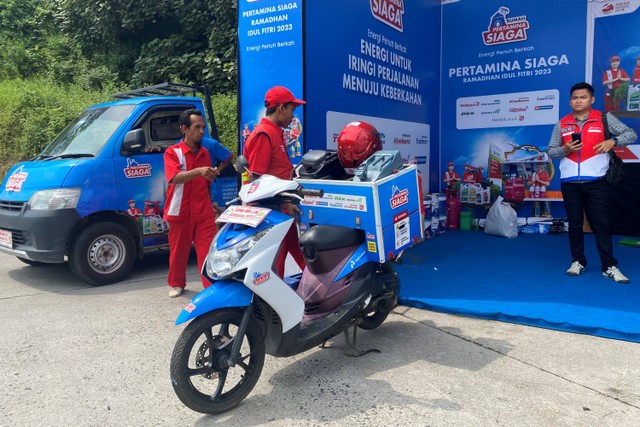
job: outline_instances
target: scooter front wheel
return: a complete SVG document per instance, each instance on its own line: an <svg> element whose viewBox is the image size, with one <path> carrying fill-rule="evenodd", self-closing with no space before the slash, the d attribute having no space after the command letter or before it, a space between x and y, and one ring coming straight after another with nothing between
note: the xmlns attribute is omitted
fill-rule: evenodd
<svg viewBox="0 0 640 427"><path fill-rule="evenodd" d="M260 330L255 321L251 320L243 337L237 335L243 311L235 309L224 309L209 313L192 321L184 330L178 340L173 351L170 370L172 383L175 393L186 406L195 411L208 414L217 414L228 410L239 404L252 390L261 374L265 357L265 344ZM243 339L237 359L231 361L231 348L237 339Z"/></svg>

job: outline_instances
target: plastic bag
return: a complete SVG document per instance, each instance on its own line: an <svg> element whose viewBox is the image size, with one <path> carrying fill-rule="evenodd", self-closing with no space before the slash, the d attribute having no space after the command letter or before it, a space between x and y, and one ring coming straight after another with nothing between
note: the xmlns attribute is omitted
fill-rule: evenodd
<svg viewBox="0 0 640 427"><path fill-rule="evenodd" d="M518 236L517 218L517 214L513 208L507 203L503 201L503 197L499 196L488 212L485 222L485 233L510 238L514 238Z"/></svg>

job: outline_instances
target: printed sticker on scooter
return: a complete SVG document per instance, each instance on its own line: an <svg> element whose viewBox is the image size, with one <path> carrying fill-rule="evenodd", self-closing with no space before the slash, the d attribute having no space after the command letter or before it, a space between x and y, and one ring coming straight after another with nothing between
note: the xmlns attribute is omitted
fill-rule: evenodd
<svg viewBox="0 0 640 427"><path fill-rule="evenodd" d="M252 183L247 192L247 194L250 194L257 190L260 184L260 181L256 181Z"/></svg>
<svg viewBox="0 0 640 427"><path fill-rule="evenodd" d="M196 306L194 304L190 303L184 307L184 310L190 313L192 313L196 308Z"/></svg>
<svg viewBox="0 0 640 427"><path fill-rule="evenodd" d="M320 207L332 209L340 209L354 211L367 212L367 201L365 196L358 195L325 193L323 197L312 196L314 197L305 196L304 200L299 203L303 206L314 207Z"/></svg>
<svg viewBox="0 0 640 427"><path fill-rule="evenodd" d="M271 209L258 207L246 206L239 206L233 205L228 207L220 217L215 221L222 222L227 222L246 225L254 228L260 224L271 211Z"/></svg>
<svg viewBox="0 0 640 427"><path fill-rule="evenodd" d="M253 277L253 281L252 283L257 286L258 286L266 282L270 279L270 272L258 273L260 272L255 272Z"/></svg>

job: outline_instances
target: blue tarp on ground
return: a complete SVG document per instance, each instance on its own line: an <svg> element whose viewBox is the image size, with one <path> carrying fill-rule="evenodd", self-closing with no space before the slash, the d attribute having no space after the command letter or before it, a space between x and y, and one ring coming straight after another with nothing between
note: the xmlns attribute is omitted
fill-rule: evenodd
<svg viewBox="0 0 640 427"><path fill-rule="evenodd" d="M614 236L614 255L619 261L619 268L632 282L627 285L618 284L601 276L600 262L595 246L594 235L585 234L585 245L588 262L587 270L582 276L572 277L564 273L571 263L567 234L553 235L523 234L513 239L491 236L478 231L449 231L407 250L402 259L403 264L395 266L402 282L400 304L458 315L490 319L630 341L640 342L640 248L617 245L624 236Z"/></svg>

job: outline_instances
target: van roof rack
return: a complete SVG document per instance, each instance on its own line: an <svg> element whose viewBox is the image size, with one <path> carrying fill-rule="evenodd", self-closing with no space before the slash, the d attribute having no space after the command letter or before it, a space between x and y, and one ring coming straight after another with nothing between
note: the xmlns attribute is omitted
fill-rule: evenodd
<svg viewBox="0 0 640 427"><path fill-rule="evenodd" d="M180 96L189 93L194 95L198 92L206 96L206 86L195 86L166 82L151 86L118 93L111 95L115 98L124 99L147 96Z"/></svg>
<svg viewBox="0 0 640 427"><path fill-rule="evenodd" d="M195 97L198 92L205 97L205 107L211 123L211 134L214 139L219 140L218 133L212 106L210 93L207 86L188 85L169 82L166 82L151 86L118 93L112 95L113 98L126 99L141 97L160 96L182 96L186 94L190 94Z"/></svg>

